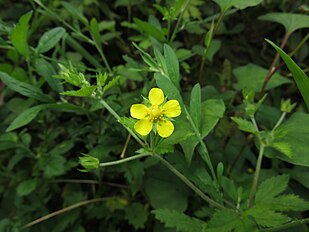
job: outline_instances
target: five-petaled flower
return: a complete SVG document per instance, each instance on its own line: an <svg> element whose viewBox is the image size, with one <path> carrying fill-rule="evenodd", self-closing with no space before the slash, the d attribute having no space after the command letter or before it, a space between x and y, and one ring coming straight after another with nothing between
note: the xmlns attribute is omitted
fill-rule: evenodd
<svg viewBox="0 0 309 232"><path fill-rule="evenodd" d="M135 123L134 128L139 134L144 136L148 135L154 126L156 130L161 137L169 137L173 133L174 129L174 124L168 119L179 116L181 113L181 108L179 102L176 100L170 100L165 103L164 95L162 90L158 88L152 88L149 92L148 96L151 106L149 107L143 104L134 104L131 106L130 113L133 118L140 119Z"/></svg>

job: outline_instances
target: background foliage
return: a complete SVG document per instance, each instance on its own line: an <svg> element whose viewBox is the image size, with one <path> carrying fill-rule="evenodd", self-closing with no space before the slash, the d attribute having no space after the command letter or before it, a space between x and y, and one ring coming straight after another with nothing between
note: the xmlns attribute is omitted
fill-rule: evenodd
<svg viewBox="0 0 309 232"><path fill-rule="evenodd" d="M153 1L131 0L103 1L93 0L47 1L43 0L17 1L1 0L0 5L0 90L0 174L0 231L75 231L195 231L307 231L309 167L309 82L307 77L309 60L308 30L309 26L308 6L305 1L259 0L197 0ZM153 151L158 156L137 159L114 166L103 167L90 172L83 172L77 158L82 154L87 154L104 162L116 161L145 151L124 128L132 129L132 120L129 116L130 105L143 101L141 95L146 97L150 87L159 86L170 99L177 99L182 105L183 115L175 120L175 131L172 136L162 141ZM256 171L259 170L254 199L250 191ZM200 194L190 187L190 183L200 190ZM295 106L281 99L291 99Z"/></svg>

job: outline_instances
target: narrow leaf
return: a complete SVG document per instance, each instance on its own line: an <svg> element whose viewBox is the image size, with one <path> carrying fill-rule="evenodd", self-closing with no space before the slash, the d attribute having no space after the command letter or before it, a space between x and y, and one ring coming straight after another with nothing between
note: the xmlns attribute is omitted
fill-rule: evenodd
<svg viewBox="0 0 309 232"><path fill-rule="evenodd" d="M40 39L36 48L36 51L39 53L44 53L48 51L54 47L60 40L64 35L65 33L65 29L62 27L56 27L44 33Z"/></svg>
<svg viewBox="0 0 309 232"><path fill-rule="evenodd" d="M191 92L190 105L190 114L197 128L200 128L201 126L201 89L199 84L196 84L193 88Z"/></svg>
<svg viewBox="0 0 309 232"><path fill-rule="evenodd" d="M165 44L164 45L164 54L168 75L176 87L179 88L179 83L180 79L179 72L179 62L177 57L174 51L169 45Z"/></svg>

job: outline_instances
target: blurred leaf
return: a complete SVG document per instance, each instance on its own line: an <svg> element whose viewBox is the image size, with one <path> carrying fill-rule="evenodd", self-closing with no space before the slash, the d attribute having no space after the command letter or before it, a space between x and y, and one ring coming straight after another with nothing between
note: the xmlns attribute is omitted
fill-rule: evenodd
<svg viewBox="0 0 309 232"><path fill-rule="evenodd" d="M43 59L37 59L35 62L36 71L37 71L39 75L41 75L53 90L59 93L63 91L63 87L58 79L54 78L53 76L57 74L54 68L50 63Z"/></svg>
<svg viewBox="0 0 309 232"><path fill-rule="evenodd" d="M40 160L40 166L43 171L46 178L50 178L52 177L61 175L65 173L66 172L65 165L66 159L63 157L59 155L47 155L46 157L42 157Z"/></svg>
<svg viewBox="0 0 309 232"><path fill-rule="evenodd" d="M263 202L263 206L267 207L270 209L278 211L305 211L309 209L309 203L297 196L293 194L287 194L289 195L284 195L276 197L277 198L272 198Z"/></svg>
<svg viewBox="0 0 309 232"><path fill-rule="evenodd" d="M90 22L90 30L93 37L96 43L99 47L101 49L102 49L102 45L101 41L99 28L98 23L96 19L97 18L92 18Z"/></svg>
<svg viewBox="0 0 309 232"><path fill-rule="evenodd" d="M287 187L289 180L289 176L287 175L280 175L282 176L278 176L272 177L266 180L260 184L257 190L255 198L255 203L258 204L271 199L275 197L284 191Z"/></svg>
<svg viewBox="0 0 309 232"><path fill-rule="evenodd" d="M244 66L238 67L233 70L233 74L237 77L237 83L232 86L237 90L241 90L247 88L252 90L256 92L259 92L262 88L265 78L267 74L268 70L254 64L249 64ZM293 82L277 73L275 73L270 80L267 85L266 90L268 90L279 86L284 84L291 83Z"/></svg>
<svg viewBox="0 0 309 232"><path fill-rule="evenodd" d="M199 84L196 84L192 89L191 93L190 102L190 114L193 121L197 128L200 128L201 126L201 89Z"/></svg>
<svg viewBox="0 0 309 232"><path fill-rule="evenodd" d="M130 204L127 208L126 206L126 218L127 218L130 225L134 225L133 226L135 229L144 228L144 224L146 223L147 219L147 215L145 211L144 206L140 203L132 203L134 204Z"/></svg>
<svg viewBox="0 0 309 232"><path fill-rule="evenodd" d="M28 42L27 43L28 36L29 22L31 18L32 14L32 11L23 15L19 20L19 21L12 30L11 33L10 38L13 45L17 50L17 51L28 59L30 54Z"/></svg>
<svg viewBox="0 0 309 232"><path fill-rule="evenodd" d="M225 12L230 8L234 6L235 7L241 9L241 10L246 8L249 7L255 6L261 3L264 0L212 0L215 2L220 6L222 12Z"/></svg>
<svg viewBox="0 0 309 232"><path fill-rule="evenodd" d="M259 17L258 19L263 20L269 21L276 22L283 25L284 26L287 33L291 33L296 30L303 28L309 28L309 15L300 14L288 13L283 13L279 12L281 13L269 13L265 15Z"/></svg>
<svg viewBox="0 0 309 232"><path fill-rule="evenodd" d="M309 109L309 78L292 59L281 49L269 40L265 40L269 43L275 48L280 55L293 75L294 79L301 94L304 99L307 106L308 111ZM309 16L306 17L308 17L307 22L309 26Z"/></svg>
<svg viewBox="0 0 309 232"><path fill-rule="evenodd" d="M205 222L200 220L196 218L190 217L184 214L174 210L164 209L156 209L158 210L153 210L152 213L155 214L156 219L163 223L164 223L167 228L175 228L177 232L194 232L203 231L204 228L206 224Z"/></svg>
<svg viewBox="0 0 309 232"><path fill-rule="evenodd" d="M81 11L72 4L68 2L61 2L61 3L64 7L73 17L74 18L80 21L85 25L87 26L88 25L88 21L86 17L83 15Z"/></svg>
<svg viewBox="0 0 309 232"><path fill-rule="evenodd" d="M35 86L19 81L13 78L7 74L3 72L0 72L0 79L11 89L25 96L36 99L36 100L44 102L51 102L53 101L52 97L43 93L41 89Z"/></svg>
<svg viewBox="0 0 309 232"><path fill-rule="evenodd" d="M34 191L37 185L37 179L28 179L30 180L26 180L20 183L17 187L17 195L20 197L29 195L30 193Z"/></svg>
<svg viewBox="0 0 309 232"><path fill-rule="evenodd" d="M160 30L153 25L147 22L145 22L136 18L134 18L134 21L140 31L145 33L146 35L151 36L161 42L165 42L165 34Z"/></svg>
<svg viewBox="0 0 309 232"><path fill-rule="evenodd" d="M30 108L26 110L17 116L14 120L9 126L6 130L6 132L10 132L11 131L19 128L29 123L36 117L39 112L47 107L47 105L39 105Z"/></svg>
<svg viewBox="0 0 309 232"><path fill-rule="evenodd" d="M65 29L62 27L56 27L44 33L40 39L36 48L36 51L39 53L44 53L48 51L54 47L55 45L59 43L60 39L64 36L65 32Z"/></svg>

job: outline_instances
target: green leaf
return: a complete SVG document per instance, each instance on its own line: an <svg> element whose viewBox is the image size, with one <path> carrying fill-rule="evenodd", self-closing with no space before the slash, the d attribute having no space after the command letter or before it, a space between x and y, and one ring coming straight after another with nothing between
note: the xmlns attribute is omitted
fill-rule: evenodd
<svg viewBox="0 0 309 232"><path fill-rule="evenodd" d="M50 63L43 59L38 59L35 61L35 65L37 73L42 76L52 89L59 93L63 91L63 87L61 84L60 80L53 77L53 76L57 74L54 68Z"/></svg>
<svg viewBox="0 0 309 232"><path fill-rule="evenodd" d="M258 132L252 122L249 121L242 118L236 117L231 117L232 120L237 124L239 129L243 131L248 132L254 134L256 134Z"/></svg>
<svg viewBox="0 0 309 232"><path fill-rule="evenodd" d="M102 45L101 40L99 27L97 22L96 18L92 18L90 22L90 30L93 37L96 43L99 47L101 49L102 49Z"/></svg>
<svg viewBox="0 0 309 232"><path fill-rule="evenodd" d="M255 198L255 203L257 204L262 203L271 199L275 197L284 191L287 187L289 180L289 176L287 175L280 175L282 176L278 176L272 177L266 180L260 184L257 190Z"/></svg>
<svg viewBox="0 0 309 232"><path fill-rule="evenodd" d="M261 207L253 207L245 212L245 215L252 217L253 217L255 222L259 225L265 227L273 227L281 225L290 221L290 218L287 216L280 213L276 212L273 210Z"/></svg>
<svg viewBox="0 0 309 232"><path fill-rule="evenodd" d="M225 106L223 101L218 99L210 99L208 100L203 102L201 108L201 127L197 129L199 129L202 138L205 138L216 125L218 122L220 118L222 118L225 110ZM182 149L183 149L188 162L190 162L192 158L193 154L195 148L199 142L196 136L191 136L186 140L182 142L181 143ZM190 129L187 131L193 133L195 132ZM186 119L186 124L190 123Z"/></svg>
<svg viewBox="0 0 309 232"><path fill-rule="evenodd" d="M193 121L197 128L200 128L201 126L201 107L202 109L201 102L201 89L199 84L196 84L193 88L191 92L190 103L190 114Z"/></svg>
<svg viewBox="0 0 309 232"><path fill-rule="evenodd" d="M36 99L36 100L44 102L51 102L54 100L50 96L43 93L41 89L35 86L19 81L15 79L7 74L3 72L0 72L0 79L4 82L6 86L15 91L25 96Z"/></svg>
<svg viewBox="0 0 309 232"><path fill-rule="evenodd" d="M207 49L210 45L213 38L213 32L215 27L214 27L215 25L213 20L210 28L205 37L204 44Z"/></svg>
<svg viewBox="0 0 309 232"><path fill-rule="evenodd" d="M87 87L82 87L81 89L74 91L74 90L62 92L61 95L71 96L82 97L91 97L93 95L94 91L96 88L96 86L85 86Z"/></svg>
<svg viewBox="0 0 309 232"><path fill-rule="evenodd" d="M281 13L269 13L265 15L259 17L258 19L263 20L269 21L276 22L283 25L284 26L287 33L291 33L296 30L303 28L309 28L309 16L307 15L301 14L287 13L283 13L279 12Z"/></svg>
<svg viewBox="0 0 309 232"><path fill-rule="evenodd" d="M309 115L301 112L296 112L284 123L276 130L274 142L284 143L288 143L291 149L292 154L291 158L285 155L281 155L281 153L271 150L265 150L265 155L272 158L275 157L290 163L303 166L309 167L309 143L308 145L309 137Z"/></svg>
<svg viewBox="0 0 309 232"><path fill-rule="evenodd" d="M126 207L126 217L128 221L129 224L133 226L136 230L140 228L144 228L144 226L147 220L147 215L145 211L144 206L140 203L134 203Z"/></svg>
<svg viewBox="0 0 309 232"><path fill-rule="evenodd" d="M263 206L273 210L280 211L305 211L309 209L309 204L308 202L293 194L287 194L289 195L285 195L279 196L275 198L270 199L267 201L263 202Z"/></svg>
<svg viewBox="0 0 309 232"><path fill-rule="evenodd" d="M292 149L290 144L285 142L275 142L271 144L271 148L272 147L280 152L285 155L291 158L293 154Z"/></svg>
<svg viewBox="0 0 309 232"><path fill-rule="evenodd" d="M247 65L236 68L233 70L233 74L234 74L237 80L237 84L232 85L237 90L241 90L246 88L249 89L259 93L262 88L265 78L267 74L268 70L254 64L247 64ZM276 72L270 80L266 88L266 90L272 89L284 84L291 83L293 82L284 77L277 73Z"/></svg>
<svg viewBox="0 0 309 232"><path fill-rule="evenodd" d="M40 111L46 108L48 104L46 105L40 105L33 107L30 108L26 110L17 116L14 120L9 126L6 130L6 132L9 132L19 128L31 122L37 115Z"/></svg>
<svg viewBox="0 0 309 232"><path fill-rule="evenodd" d="M17 195L20 197L29 195L30 193L34 191L37 185L37 179L28 179L30 180L26 180L20 183L17 187Z"/></svg>
<svg viewBox="0 0 309 232"><path fill-rule="evenodd" d="M179 88L180 77L179 74L179 64L178 59L174 51L169 45L165 44L164 45L164 55L167 71L169 77L177 88Z"/></svg>
<svg viewBox="0 0 309 232"><path fill-rule="evenodd" d="M55 45L59 43L60 39L64 36L65 32L65 29L62 27L56 27L44 33L40 39L36 48L36 51L39 53L44 53L48 51L54 47Z"/></svg>
<svg viewBox="0 0 309 232"><path fill-rule="evenodd" d="M151 36L161 42L165 42L165 34L160 30L153 25L147 22L145 22L136 18L133 19L135 23L138 27L140 31L145 33L146 35Z"/></svg>
<svg viewBox="0 0 309 232"><path fill-rule="evenodd" d="M156 209L158 210L153 210L152 213L155 214L156 219L163 223L168 228L175 228L177 232L194 232L203 231L204 226L205 227L206 223L198 219L191 217L179 212L174 210L164 209Z"/></svg>
<svg viewBox="0 0 309 232"><path fill-rule="evenodd" d="M241 9L246 9L244 8L255 6L261 3L264 0L212 0L215 2L220 6L222 12L226 12L229 9L234 6L235 7Z"/></svg>
<svg viewBox="0 0 309 232"><path fill-rule="evenodd" d="M66 172L65 168L65 164L66 160L65 158L59 155L49 155L46 157L42 157L39 162L40 162L40 166L43 171L46 178L50 178L52 177L61 175L65 173Z"/></svg>
<svg viewBox="0 0 309 232"><path fill-rule="evenodd" d="M79 9L72 4L67 2L61 2L61 3L64 7L73 17L74 18L80 21L85 25L87 26L88 25L88 21L87 19L82 13Z"/></svg>
<svg viewBox="0 0 309 232"><path fill-rule="evenodd" d="M269 43L275 48L280 55L293 75L294 79L301 94L304 99L308 109L309 111L309 78L294 61L281 49L272 42L268 40L265 40ZM307 22L309 25L309 16L306 17L308 17Z"/></svg>
<svg viewBox="0 0 309 232"><path fill-rule="evenodd" d="M29 22L31 18L32 14L32 11L23 15L19 20L19 21L12 30L11 32L10 39L13 45L21 55L25 56L28 60L30 54L29 47L27 40L28 36Z"/></svg>

